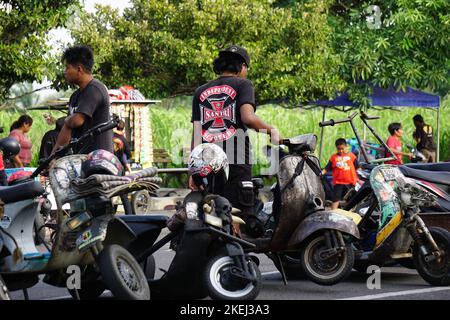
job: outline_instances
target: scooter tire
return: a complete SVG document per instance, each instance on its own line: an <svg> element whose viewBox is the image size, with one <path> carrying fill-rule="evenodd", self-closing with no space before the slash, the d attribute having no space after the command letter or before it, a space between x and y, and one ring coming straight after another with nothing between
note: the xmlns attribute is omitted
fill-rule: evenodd
<svg viewBox="0 0 450 320"><path fill-rule="evenodd" d="M155 276L156 271L156 267L155 258L152 256L154 255L151 255L147 257L146 261L141 262L141 264L140 264L146 276L147 280L153 280Z"/></svg>
<svg viewBox="0 0 450 320"><path fill-rule="evenodd" d="M1 275L0 276L0 300L11 300L11 299L8 288L7 287Z"/></svg>
<svg viewBox="0 0 450 320"><path fill-rule="evenodd" d="M133 214L147 214L149 213L152 200L152 198L148 190L140 190L135 192L134 192L131 197L131 207L132 205Z"/></svg>
<svg viewBox="0 0 450 320"><path fill-rule="evenodd" d="M45 241L46 234L45 229L43 227L45 223L44 218L41 214L37 214L35 218L34 225L34 231L33 229L34 235L33 233L35 245L39 245L43 243L43 241Z"/></svg>
<svg viewBox="0 0 450 320"><path fill-rule="evenodd" d="M450 285L450 232L442 228L436 227L430 227L429 230L434 240L443 253L442 261L437 264L432 262L430 263L426 262L421 253L417 244L414 245L413 250L413 257L416 268L418 272L425 281L434 286L446 286Z"/></svg>
<svg viewBox="0 0 450 320"><path fill-rule="evenodd" d="M338 267L334 269L329 273L320 266L317 261L313 260L317 254L316 250L325 245L325 237L321 234L317 234L309 238L302 247L301 254L301 262L303 270L305 273L306 277L315 283L322 285L328 286L336 284L346 279L351 274L354 264L354 252L351 244L346 244L346 249L342 257L343 257L342 261L338 261Z"/></svg>
<svg viewBox="0 0 450 320"><path fill-rule="evenodd" d="M209 296L214 300L254 300L258 295L262 286L261 274L257 265L253 260L249 260L248 262L253 274L256 278L256 283L249 283L244 288L235 290L229 290L223 287L223 283L221 281L221 273L225 271L228 268L234 265L233 259L226 255L218 255L214 257L207 263L203 277L203 284L206 288Z"/></svg>
<svg viewBox="0 0 450 320"><path fill-rule="evenodd" d="M150 300L150 291L145 273L144 272L139 264L131 254L124 248L119 245L108 245L101 251L97 257L97 262L103 281L117 299L122 300Z"/></svg>

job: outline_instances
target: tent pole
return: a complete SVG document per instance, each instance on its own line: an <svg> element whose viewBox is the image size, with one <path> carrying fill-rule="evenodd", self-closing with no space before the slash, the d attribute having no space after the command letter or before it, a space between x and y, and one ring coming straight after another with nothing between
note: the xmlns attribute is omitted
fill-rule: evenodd
<svg viewBox="0 0 450 320"><path fill-rule="evenodd" d="M323 148L323 139L324 131L324 127L321 127L321 134L320 141L319 158L319 163L321 163L321 160ZM322 122L325 121L326 109L326 107L323 107L323 111Z"/></svg>
<svg viewBox="0 0 450 320"><path fill-rule="evenodd" d="M436 157L436 161L439 162L440 156L440 108L438 108L437 113L437 146Z"/></svg>

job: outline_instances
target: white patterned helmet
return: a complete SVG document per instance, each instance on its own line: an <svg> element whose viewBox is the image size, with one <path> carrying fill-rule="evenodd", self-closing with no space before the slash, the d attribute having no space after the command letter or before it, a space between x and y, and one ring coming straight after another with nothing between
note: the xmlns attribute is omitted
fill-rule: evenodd
<svg viewBox="0 0 450 320"><path fill-rule="evenodd" d="M190 175L192 176L195 184L199 186L202 185L207 185L206 181L209 176L214 175L224 175L226 181L228 178L229 168L227 156L223 150L217 145L210 143L205 143L200 145L199 145L193 149L189 157L189 162L188 166Z"/></svg>

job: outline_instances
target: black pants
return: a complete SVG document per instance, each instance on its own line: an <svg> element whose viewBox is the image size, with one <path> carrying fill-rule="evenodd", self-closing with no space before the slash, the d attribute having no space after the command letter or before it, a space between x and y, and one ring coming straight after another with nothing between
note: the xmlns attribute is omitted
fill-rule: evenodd
<svg viewBox="0 0 450 320"><path fill-rule="evenodd" d="M232 206L236 208L241 210L240 216L244 217L244 218L254 214L254 192L253 188L247 187L242 182L250 182L252 177L251 172L251 166L246 166L230 165L229 170L229 175L227 183L223 187L220 193L220 195L226 198L231 202Z"/></svg>
<svg viewBox="0 0 450 320"><path fill-rule="evenodd" d="M134 215L135 213L133 210L132 206L128 198L128 194L124 194L120 196L123 207L126 215Z"/></svg>
<svg viewBox="0 0 450 320"><path fill-rule="evenodd" d="M349 190L354 187L353 185L349 184L344 185L340 184L336 184L338 185L334 185L333 190L333 195L331 200L334 202L336 202L342 200Z"/></svg>

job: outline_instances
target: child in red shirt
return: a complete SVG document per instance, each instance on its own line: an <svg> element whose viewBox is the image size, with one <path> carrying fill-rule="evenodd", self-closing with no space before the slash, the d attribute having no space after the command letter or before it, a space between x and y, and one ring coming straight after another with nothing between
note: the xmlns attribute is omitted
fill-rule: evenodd
<svg viewBox="0 0 450 320"><path fill-rule="evenodd" d="M387 140L386 144L396 157L396 159L394 160L384 162L387 164L399 165L403 164L402 156L406 156L410 157L413 156L409 153L402 153L402 147L401 138L403 134L403 130L400 123L391 123L388 127L389 132L391 135ZM392 157L386 150L386 157Z"/></svg>
<svg viewBox="0 0 450 320"><path fill-rule="evenodd" d="M337 153L332 155L327 165L322 172L323 176L327 171L332 171L333 181L333 193L331 209L337 209L339 206L339 202L349 190L355 186L358 180L356 170L359 166L356 156L351 152L346 152L347 144L345 139L341 138L336 140L335 144L337 149Z"/></svg>

